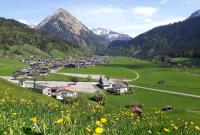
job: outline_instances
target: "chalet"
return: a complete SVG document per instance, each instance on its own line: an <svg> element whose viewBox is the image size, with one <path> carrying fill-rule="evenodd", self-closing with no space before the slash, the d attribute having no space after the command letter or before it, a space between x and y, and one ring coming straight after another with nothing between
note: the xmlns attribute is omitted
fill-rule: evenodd
<svg viewBox="0 0 200 135"><path fill-rule="evenodd" d="M109 90L107 89L112 88L112 81L108 80L103 80L103 84L102 85L103 89Z"/></svg>
<svg viewBox="0 0 200 135"><path fill-rule="evenodd" d="M65 98L70 97L74 98L77 97L77 93L75 87L71 85L66 87L65 87L57 91L56 90L55 96L56 94L56 99L61 100L63 100Z"/></svg>
<svg viewBox="0 0 200 135"><path fill-rule="evenodd" d="M124 93L128 91L128 84L124 82L118 82L112 85L112 87L109 87L108 91L114 93Z"/></svg>
<svg viewBox="0 0 200 135"><path fill-rule="evenodd" d="M72 64L68 64L63 67L66 69L79 69L80 68L78 64L74 64L70 63Z"/></svg>
<svg viewBox="0 0 200 135"><path fill-rule="evenodd" d="M35 84L37 85L33 87L35 88L34 89L38 91L38 92L48 96L52 96L53 94L52 90L54 89L49 87L48 87L44 85Z"/></svg>

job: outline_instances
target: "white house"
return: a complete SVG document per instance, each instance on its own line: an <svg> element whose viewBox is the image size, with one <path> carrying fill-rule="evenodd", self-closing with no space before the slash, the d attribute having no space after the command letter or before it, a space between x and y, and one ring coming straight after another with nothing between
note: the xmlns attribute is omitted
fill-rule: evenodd
<svg viewBox="0 0 200 135"><path fill-rule="evenodd" d="M103 81L103 89L107 89L107 90L112 87L112 81L106 79L104 80Z"/></svg>
<svg viewBox="0 0 200 135"><path fill-rule="evenodd" d="M123 82L118 82L114 84L113 84L111 88L110 86L108 90L109 92L118 93L124 93L128 91L128 84Z"/></svg>
<svg viewBox="0 0 200 135"><path fill-rule="evenodd" d="M77 93L75 87L71 86L67 86L67 87L61 89L57 91L56 90L55 96L56 94L56 99L61 100L62 100L67 97L73 97L73 98L77 97Z"/></svg>

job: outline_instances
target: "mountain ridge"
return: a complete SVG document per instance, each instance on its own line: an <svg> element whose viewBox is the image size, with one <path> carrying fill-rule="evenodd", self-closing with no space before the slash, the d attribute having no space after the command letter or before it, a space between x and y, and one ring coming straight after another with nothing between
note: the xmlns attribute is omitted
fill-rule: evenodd
<svg viewBox="0 0 200 135"><path fill-rule="evenodd" d="M113 55L119 55L144 58L149 58L158 56L163 55L167 55L173 57L200 57L200 24L200 16L196 16L198 17L192 17L180 22L175 22L177 23L161 26L159 26L140 35L136 37L129 41L113 41L106 50L108 54Z"/></svg>
<svg viewBox="0 0 200 135"><path fill-rule="evenodd" d="M39 31L31 28L25 24L19 22L13 19L0 18L0 48L1 52L5 55L10 51L13 46L21 46L22 50L23 48L23 46L26 45L32 46L36 49L40 49L40 50L49 54L50 54L52 50L56 50L65 54L68 55L67 53L72 53L77 51L75 50L80 50L84 51L85 49L78 45L73 45L68 41L61 40L51 36L51 35L46 34ZM17 50L11 55L18 54L16 55L21 55L21 50Z"/></svg>
<svg viewBox="0 0 200 135"><path fill-rule="evenodd" d="M109 45L109 41L95 34L83 24L76 18L69 13L69 12L62 8L57 10L52 14L54 15L49 16L46 18L34 28L48 34L50 34L61 39L71 41L71 42L76 44L83 45L91 49L91 51L96 52L98 52L105 48Z"/></svg>
<svg viewBox="0 0 200 135"><path fill-rule="evenodd" d="M106 29L104 28L93 28L92 31L96 34L103 37L104 38L105 38L110 41L119 40L130 40L133 38L129 36L129 35L113 31L113 30Z"/></svg>

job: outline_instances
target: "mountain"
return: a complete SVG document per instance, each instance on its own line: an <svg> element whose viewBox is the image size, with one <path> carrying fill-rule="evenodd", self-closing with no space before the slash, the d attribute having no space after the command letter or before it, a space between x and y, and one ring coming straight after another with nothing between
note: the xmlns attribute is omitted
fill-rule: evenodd
<svg viewBox="0 0 200 135"><path fill-rule="evenodd" d="M110 41L119 40L129 40L133 39L129 36L125 34L120 33L110 30L102 28L96 28L92 29L93 32L98 35L103 37L104 38L105 38Z"/></svg>
<svg viewBox="0 0 200 135"><path fill-rule="evenodd" d="M199 17L200 15L200 10L195 11L197 12L192 13L192 14L189 18Z"/></svg>
<svg viewBox="0 0 200 135"><path fill-rule="evenodd" d="M46 18L40 23L35 27L36 29L52 35L58 37L58 38L70 41L74 44L79 44L85 46L86 46L92 50L94 52L98 52L103 49L107 47L109 43L110 42L101 37L95 34L84 25L67 11L61 8L62 9L58 9L53 15Z"/></svg>
<svg viewBox="0 0 200 135"><path fill-rule="evenodd" d="M167 55L173 57L179 57L177 56L186 57L200 57L200 16L195 16L197 17L191 17L181 22L176 23L158 27L140 35L129 41L113 41L109 46L107 49L107 53L111 54L112 55L118 55L133 56L137 57L144 58L154 57L160 55Z"/></svg>
<svg viewBox="0 0 200 135"><path fill-rule="evenodd" d="M70 42L58 39L49 35L43 33L34 29L31 29L30 27L15 20L10 19L0 18L0 55L22 55L25 53L30 52L30 56L31 55L33 55L31 53L38 54L42 54L47 55L45 54L51 55L52 52L60 52L60 54L64 54L67 55L72 54L78 51L79 52L86 50L86 49L78 45L73 45ZM26 52L22 51L26 50Z"/></svg>

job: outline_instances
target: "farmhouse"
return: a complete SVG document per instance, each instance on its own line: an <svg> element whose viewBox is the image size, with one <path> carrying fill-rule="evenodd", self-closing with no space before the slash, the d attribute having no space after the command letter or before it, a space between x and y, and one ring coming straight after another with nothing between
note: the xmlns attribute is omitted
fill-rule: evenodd
<svg viewBox="0 0 200 135"><path fill-rule="evenodd" d="M67 86L67 87L61 89L57 91L56 90L55 96L56 94L56 99L61 100L62 100L67 97L72 97L73 98L77 97L77 93L75 87L71 86Z"/></svg>
<svg viewBox="0 0 200 135"><path fill-rule="evenodd" d="M128 91L128 84L123 82L118 82L114 84L113 83L112 87L109 87L108 91L114 93L123 93Z"/></svg>
<svg viewBox="0 0 200 135"><path fill-rule="evenodd" d="M35 84L37 85L33 88L35 89L39 92L43 94L48 96L52 96L53 92L52 93L53 88L48 87L44 85Z"/></svg>

